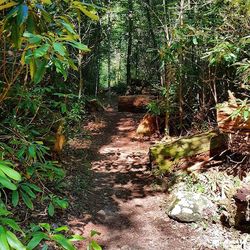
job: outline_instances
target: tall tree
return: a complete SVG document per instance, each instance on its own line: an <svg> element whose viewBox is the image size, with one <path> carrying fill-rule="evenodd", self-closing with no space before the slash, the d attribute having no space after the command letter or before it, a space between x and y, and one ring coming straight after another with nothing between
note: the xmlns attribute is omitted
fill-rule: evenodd
<svg viewBox="0 0 250 250"><path fill-rule="evenodd" d="M127 85L129 86L131 83L131 66L132 60L131 62L132 52L132 45L133 39L132 35L133 29L133 2L132 0L128 0L128 12L127 16L128 20L128 36L127 53L127 67L126 65L127 73Z"/></svg>

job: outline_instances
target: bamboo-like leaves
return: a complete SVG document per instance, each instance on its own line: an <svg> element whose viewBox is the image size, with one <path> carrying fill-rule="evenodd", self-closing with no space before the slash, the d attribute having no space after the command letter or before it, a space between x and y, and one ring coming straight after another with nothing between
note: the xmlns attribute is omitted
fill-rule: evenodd
<svg viewBox="0 0 250 250"><path fill-rule="evenodd" d="M20 181L21 179L21 175L17 171L12 168L12 164L9 162L4 161L0 161L0 184L5 188L12 190L16 190L17 188L16 184L13 183L12 180L16 181Z"/></svg>
<svg viewBox="0 0 250 250"><path fill-rule="evenodd" d="M13 1L9 1L3 0L1 1L0 2L0 11L6 9L10 8L17 5L19 4Z"/></svg>
<svg viewBox="0 0 250 250"><path fill-rule="evenodd" d="M98 21L99 20L99 16L97 15L95 10L88 10L87 6L86 6L82 3L78 1L73 1L72 3L72 7L77 9L81 11L84 14L90 18L95 21Z"/></svg>

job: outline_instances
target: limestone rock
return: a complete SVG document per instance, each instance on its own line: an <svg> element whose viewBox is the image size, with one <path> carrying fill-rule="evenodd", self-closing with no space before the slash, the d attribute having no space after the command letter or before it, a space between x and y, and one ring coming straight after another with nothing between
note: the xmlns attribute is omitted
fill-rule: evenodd
<svg viewBox="0 0 250 250"><path fill-rule="evenodd" d="M215 215L216 209L215 205L207 198L201 194L197 193L190 192L184 191L180 191L173 195L168 212L169 217L175 220L182 222L194 222L210 218L214 215Z"/></svg>

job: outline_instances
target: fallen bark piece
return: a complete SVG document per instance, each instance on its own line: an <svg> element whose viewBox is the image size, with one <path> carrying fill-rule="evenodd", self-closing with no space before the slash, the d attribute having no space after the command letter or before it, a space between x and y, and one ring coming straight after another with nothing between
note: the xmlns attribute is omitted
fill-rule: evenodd
<svg viewBox="0 0 250 250"><path fill-rule="evenodd" d="M221 134L216 131L211 131L206 133L198 134L186 137L170 142L161 142L157 144L150 148L150 156L151 164L156 165L162 173L172 170L178 164L183 162L182 159L198 155L203 153L207 153L210 158L224 151L227 147L227 135Z"/></svg>
<svg viewBox="0 0 250 250"><path fill-rule="evenodd" d="M143 113L146 112L146 107L151 101L156 99L157 98L156 96L140 95L132 95L130 96L120 96L118 99L118 111L121 112Z"/></svg>
<svg viewBox="0 0 250 250"><path fill-rule="evenodd" d="M202 195L198 193L182 191L180 191L175 194L172 197L171 201L170 206L167 212L169 217L175 220L182 222L194 222L203 220L207 220L215 216L216 212L216 208L215 206L209 199Z"/></svg>
<svg viewBox="0 0 250 250"><path fill-rule="evenodd" d="M157 132L159 132L159 133L164 130L165 126L164 121L165 123L165 117L163 116L159 116L148 114L146 114L142 119L136 131L137 134L143 136L150 136Z"/></svg>

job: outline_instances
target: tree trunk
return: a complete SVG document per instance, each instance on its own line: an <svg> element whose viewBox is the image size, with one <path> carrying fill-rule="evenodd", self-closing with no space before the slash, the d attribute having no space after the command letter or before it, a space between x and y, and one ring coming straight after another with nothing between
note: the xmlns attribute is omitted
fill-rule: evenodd
<svg viewBox="0 0 250 250"><path fill-rule="evenodd" d="M81 50L79 50L78 55L78 64L79 80L79 86L78 99L81 99L83 91L84 84L82 68L82 64L83 56ZM82 42L81 31L81 18L80 14L81 15L79 11L78 12L78 28L79 42Z"/></svg>
<svg viewBox="0 0 250 250"><path fill-rule="evenodd" d="M111 11L111 1L109 0L108 3L109 8L108 15L108 32L107 30L108 36L108 95L110 99L111 93L111 38L112 28Z"/></svg>
<svg viewBox="0 0 250 250"><path fill-rule="evenodd" d="M133 38L132 38L133 20L133 4L132 0L128 0L128 41L127 58L127 68L126 66L127 72L127 85L129 86L131 83L131 64L132 48L132 44Z"/></svg>
<svg viewBox="0 0 250 250"><path fill-rule="evenodd" d="M148 23L148 27L149 33L150 38L152 39L153 47L155 49L156 55L156 59L153 61L157 63L156 64L158 74L158 80L160 83L161 79L160 66L159 55L158 46L156 38L154 31L154 28L152 22L151 14L150 10L152 5L151 0L147 0L145 1L146 3L145 7L146 11L146 15Z"/></svg>

